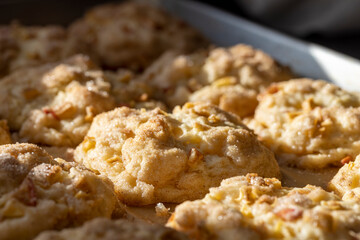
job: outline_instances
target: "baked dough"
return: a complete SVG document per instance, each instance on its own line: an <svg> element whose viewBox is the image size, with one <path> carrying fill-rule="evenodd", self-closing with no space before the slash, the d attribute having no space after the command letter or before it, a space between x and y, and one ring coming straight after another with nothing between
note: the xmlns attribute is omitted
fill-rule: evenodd
<svg viewBox="0 0 360 240"><path fill-rule="evenodd" d="M168 222L167 226L186 233L193 239L352 239L357 238L360 231L360 205L350 201L341 201L336 194L324 191L322 188L309 185L303 188L284 188L278 179L260 177L255 174L246 175L223 180L220 187L211 189L204 199L191 202L186 202L178 206Z"/></svg>
<svg viewBox="0 0 360 240"><path fill-rule="evenodd" d="M158 240L184 240L189 239L182 233L176 232L175 230L159 225L153 225L143 222L130 222L126 220L112 220L100 218L85 223L82 227L70 229L65 229L59 232L53 231L44 232L38 236L35 240L109 240Z"/></svg>
<svg viewBox="0 0 360 240"><path fill-rule="evenodd" d="M115 69L121 67L129 68L137 71L142 69L148 65L165 51L169 49L177 49L183 51L192 51L199 47L204 47L208 44L199 33L181 21L176 19L157 8L148 4L136 2L127 2L119 4L105 4L94 8L87 12L83 18L73 23L69 29L69 49L75 53L84 53L89 55L103 66L109 68Z"/></svg>
<svg viewBox="0 0 360 240"><path fill-rule="evenodd" d="M221 101L227 91L234 89L226 86L242 86L244 89L229 92L229 98L236 99L246 96L251 96L251 102L257 101L254 97L254 90L257 94L266 88L270 83L290 79L292 75L288 69L280 65L273 59L263 52L246 45L240 44L229 48L217 48L207 51L201 50L195 53L188 55L182 55L177 52L171 51L166 53L149 67L140 78L151 85L158 89L158 98L163 100L171 107L184 104L189 98L193 101L205 101L209 97L208 102L215 103ZM211 87L204 90L200 88L212 84ZM252 113L254 110L254 104L250 104ZM242 111L233 111L240 114L242 118ZM196 93L199 89L203 93ZM245 90L251 91L248 94ZM229 105L222 103L223 106ZM206 93L210 91L213 93ZM220 79L218 82L214 82Z"/></svg>
<svg viewBox="0 0 360 240"><path fill-rule="evenodd" d="M143 108L148 109L154 109L158 107L165 111L167 110L165 104L159 101L153 99L154 92L154 88L151 87L146 83L136 78L134 73L132 71L125 69L120 69L116 71L105 71L105 75L111 84L111 94L114 98L116 102L117 106L125 106L139 109Z"/></svg>
<svg viewBox="0 0 360 240"><path fill-rule="evenodd" d="M320 80L300 79L277 83L273 85L261 96L259 106L257 107L253 122L247 125L255 130L262 142L274 151L278 160L281 165L318 169L330 166L341 166L341 160L347 157L354 158L360 151L360 99L358 95L347 92L332 84Z"/></svg>
<svg viewBox="0 0 360 240"><path fill-rule="evenodd" d="M360 154L354 160L350 158L346 159L347 163L343 162L344 166L340 168L338 172L330 182L329 185L329 189L335 192L341 196L345 200L354 200L359 201L360 199Z"/></svg>
<svg viewBox="0 0 360 240"><path fill-rule="evenodd" d="M14 24L0 26L0 76L6 75L8 73L20 68L39 65L45 63L57 61L63 58L64 51L67 39L66 30L60 26L28 27L23 26L17 23L12 23Z"/></svg>
<svg viewBox="0 0 360 240"><path fill-rule="evenodd" d="M68 163L61 159L54 160L47 152L35 145L29 144L11 144L0 146L0 231L2 240L12 240L17 239L30 240L42 231L50 229L61 229L67 227L77 226L88 220L98 217L110 217L115 207L116 200L111 183L106 180L96 176L95 174L76 165Z"/></svg>
<svg viewBox="0 0 360 240"><path fill-rule="evenodd" d="M233 176L254 172L267 177L279 177L279 169L272 153L257 140L255 135L234 116L212 105L196 103L187 103L181 108L176 108L171 115L157 109L150 111L132 109L124 107L98 115L95 119L84 141L76 148L74 156L76 161L83 164L88 168L107 176L113 181L119 199L129 205L143 205L161 202L172 202L177 203L202 197L207 193L209 188L220 184L221 180Z"/></svg>
<svg viewBox="0 0 360 240"><path fill-rule="evenodd" d="M73 147L78 145L82 140L90 126L94 116L101 112L111 110L116 106L115 101L110 94L111 89L111 85L106 79L102 71L96 69L92 62L85 56L79 55L59 63L47 64L36 67L17 70L0 81L0 117L8 120L10 130L19 131L19 137L28 142L54 146L64 146Z"/></svg>
<svg viewBox="0 0 360 240"><path fill-rule="evenodd" d="M258 93L254 90L245 88L241 85L237 84L234 78L225 77L218 80L209 86L204 87L190 95L189 100L193 102L207 102L218 106L223 110L233 113L242 118L253 115L256 107L258 103L257 98Z"/></svg>

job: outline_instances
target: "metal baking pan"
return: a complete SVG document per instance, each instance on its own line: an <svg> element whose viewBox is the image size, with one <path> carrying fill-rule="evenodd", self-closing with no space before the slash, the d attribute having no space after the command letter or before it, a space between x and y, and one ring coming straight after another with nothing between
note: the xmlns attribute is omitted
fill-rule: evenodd
<svg viewBox="0 0 360 240"><path fill-rule="evenodd" d="M332 82L349 91L360 91L360 61L318 45L298 40L236 16L201 3L189 0L159 0L161 6L174 15L182 19L199 30L215 44L221 46L229 46L239 43L243 43L251 45L264 51L282 63L291 67L294 72L299 76L317 79L323 79Z"/></svg>

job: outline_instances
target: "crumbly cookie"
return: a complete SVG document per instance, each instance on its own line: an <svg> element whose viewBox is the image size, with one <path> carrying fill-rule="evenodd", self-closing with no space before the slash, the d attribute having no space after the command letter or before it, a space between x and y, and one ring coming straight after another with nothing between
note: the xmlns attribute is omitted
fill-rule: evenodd
<svg viewBox="0 0 360 240"><path fill-rule="evenodd" d="M360 233L360 206L354 202L348 201L342 201L335 194L325 191L321 188L309 185L303 188L284 188L278 179L260 177L255 174L249 174L245 176L235 177L222 181L221 186L217 188L211 188L209 192L204 199L191 202L186 202L178 206L167 224L167 226L186 233L194 239L355 239Z"/></svg>
<svg viewBox="0 0 360 240"><path fill-rule="evenodd" d="M255 135L234 116L212 105L188 103L181 108L176 108L171 115L157 109L150 111L141 111L124 107L98 115L95 119L85 139L75 150L75 161L82 163L88 168L107 176L113 181L117 194L120 200L130 205L143 205L161 202L177 202L204 197L210 187L219 185L222 179L252 172L256 172L263 176L279 177L279 169L272 153L257 140Z"/></svg>
<svg viewBox="0 0 360 240"><path fill-rule="evenodd" d="M59 232L53 231L44 232L38 236L35 240L69 240L67 239L77 240L127 240L131 239L136 240L184 240L189 239L182 233L176 232L175 230L159 225L153 225L143 222L130 222L126 220L115 220L117 221L102 218L98 218L86 223L82 226L78 228L66 229Z"/></svg>
<svg viewBox="0 0 360 240"><path fill-rule="evenodd" d="M106 79L102 71L98 70L86 56L79 55L66 60L61 63L47 64L36 67L17 70L0 81L0 100L2 103L0 107L0 117L8 120L9 128L15 131L19 131L19 137L27 141L46 145L59 146L75 146L81 142L91 124L93 117L99 113L113 109L116 106L115 101L110 94L111 89L111 85Z"/></svg>
<svg viewBox="0 0 360 240"><path fill-rule="evenodd" d="M357 95L347 92L332 84L319 80L315 81L308 79L297 79L272 85L261 97L259 105L256 110L254 119L248 126L254 129L264 143L274 151L279 161L283 165L318 169L333 165L337 166L341 166L341 160L349 156L354 158L360 151L360 99Z"/></svg>
<svg viewBox="0 0 360 240"><path fill-rule="evenodd" d="M75 164L68 163L61 159L54 160L46 151L32 144L10 144L0 146L0 231L2 240L25 239L33 239L36 235L42 231L50 229L61 229L66 227L77 226L88 220L98 217L110 217L115 207L116 198L113 192L111 183L98 177L93 173L80 167Z"/></svg>
<svg viewBox="0 0 360 240"><path fill-rule="evenodd" d="M7 121L5 120L0 120L0 145L7 144L13 143L12 142L12 141L9 130L7 123Z"/></svg>
<svg viewBox="0 0 360 240"><path fill-rule="evenodd" d="M360 180L359 182L360 176L360 154L354 160L349 157L343 161L345 165L339 169L338 173L334 177L329 184L329 189L335 192L341 196L343 200L360 200Z"/></svg>
<svg viewBox="0 0 360 240"><path fill-rule="evenodd" d="M24 67L40 65L45 63L57 61L63 58L63 54L67 39L66 30L60 26L30 27L26 27L16 23L6 26L0 26L0 77L16 69Z"/></svg>
<svg viewBox="0 0 360 240"><path fill-rule="evenodd" d="M84 17L71 25L69 31L69 46L70 50L76 53L81 52L89 55L103 66L109 68L115 69L121 67L130 68L136 70L140 70L147 66L165 51L169 49L175 49L187 51L192 51L199 47L204 47L208 44L199 33L181 21L150 5L144 3L130 2L116 4L105 4L94 8L86 13Z"/></svg>
<svg viewBox="0 0 360 240"><path fill-rule="evenodd" d="M229 48L216 48L209 51L201 51L188 55L180 55L176 52L167 52L147 69L141 77L143 80L158 89L158 98L163 100L171 107L184 104L194 92L205 86L209 85L222 78L225 78L213 86L210 90L221 97L223 95L225 85L239 85L246 89L258 93L273 82L281 81L290 79L292 75L288 69L280 65L268 55L247 45L240 44ZM191 98L195 101L204 101L206 97L200 97L204 94L196 94ZM245 95L252 95L252 93L246 94L241 90L240 92L232 91L231 94L239 94L238 99ZM213 97L207 101L212 102ZM210 97L211 93L206 95Z"/></svg>

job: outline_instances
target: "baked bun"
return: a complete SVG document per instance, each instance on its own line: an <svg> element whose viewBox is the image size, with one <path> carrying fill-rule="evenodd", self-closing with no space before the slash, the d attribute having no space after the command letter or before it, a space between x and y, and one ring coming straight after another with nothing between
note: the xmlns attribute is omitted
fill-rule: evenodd
<svg viewBox="0 0 360 240"><path fill-rule="evenodd" d="M116 107L115 101L110 94L111 90L111 85L106 79L102 71L97 69L87 56L78 55L59 63L53 63L42 65L37 67L20 69L7 76L0 81L0 100L2 103L0 107L0 116L8 121L10 129L14 131L19 131L19 137L28 142L54 146L64 146L73 147L77 145L82 141L88 130L94 116L101 112L110 110Z"/></svg>
<svg viewBox="0 0 360 240"><path fill-rule="evenodd" d="M288 188L282 187L280 181L274 178L263 178L253 174L223 180L220 187L211 189L204 199L191 202L186 202L177 206L172 216L168 222L167 226L186 233L193 239L302 239L352 239L357 237L360 231L360 209L358 203L350 201L341 201L339 197L333 193L327 192L321 188L309 185L303 188Z"/></svg>
<svg viewBox="0 0 360 240"><path fill-rule="evenodd" d="M267 177L280 177L279 168L272 153L258 141L252 131L242 124L237 117L226 112L213 105L197 103L187 103L181 108L176 108L171 115L159 109L149 111L132 109L124 107L98 115L95 119L85 139L75 150L75 161L84 164L87 168L108 176L114 184L116 192L120 200L130 205L145 205L160 202L170 202L177 203L202 197L207 193L209 188L220 184L221 180L233 176L254 172Z"/></svg>
<svg viewBox="0 0 360 240"><path fill-rule="evenodd" d="M157 98L162 100L171 107L178 105L182 105L189 100L213 103L242 117L253 113L257 104L254 94L258 94L273 82L284 81L293 77L289 69L279 64L273 59L262 51L255 49L247 45L239 44L228 48L215 48L208 51L201 50L191 54L181 54L178 52L171 51L164 54L149 67L140 78L147 83L157 89ZM245 112L239 111L233 106L229 107L229 101L235 101L243 97L251 102ZM212 85L204 90L201 87ZM201 94L196 92L201 90ZM211 90L211 94L206 92Z"/></svg>
<svg viewBox="0 0 360 240"><path fill-rule="evenodd" d="M176 49L182 51L192 51L199 47L203 47L207 46L207 41L195 30L181 21L171 16L159 9L149 4L128 1L124 3L116 4L106 4L98 6L88 11L83 18L79 19L69 27L69 40L68 51L75 53L83 53L89 55L101 65L106 68L116 69L121 67L131 69L137 71L141 71L165 51L171 49Z"/></svg>
<svg viewBox="0 0 360 240"><path fill-rule="evenodd" d="M264 144L274 151L280 165L291 166L310 169L319 169L331 166L341 166L341 160L348 157L353 158L360 152L360 99L358 95L345 91L330 83L321 80L301 79L288 81L274 84L261 96L259 106L257 107L253 122L247 125L254 130Z"/></svg>
<svg viewBox="0 0 360 240"><path fill-rule="evenodd" d="M80 225L86 221L98 217L110 217L115 208L116 198L113 192L111 183L74 163L68 163L61 159L53 159L46 151L32 144L11 144L0 146L0 228L2 240L22 239L27 240L33 239L36 235L42 231L52 229L61 229L67 227L71 227Z"/></svg>

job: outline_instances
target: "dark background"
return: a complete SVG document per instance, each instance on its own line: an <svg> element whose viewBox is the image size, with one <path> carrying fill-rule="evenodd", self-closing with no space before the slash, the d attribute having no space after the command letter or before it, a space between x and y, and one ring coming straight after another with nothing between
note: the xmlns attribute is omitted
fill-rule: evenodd
<svg viewBox="0 0 360 240"><path fill-rule="evenodd" d="M360 60L360 32L352 32L354 33L349 33L341 35L326 35L314 34L301 38L306 41L313 42L327 47L343 53L356 58ZM227 0L228 1L212 0L196 0L198 1L209 4L233 14L238 15L245 18L263 25L268 26L265 22L258 21L258 19L255 19L247 15L240 9L236 2ZM300 38L296 36L292 37ZM287 33L285 34L292 35ZM360 15L360 8L359 13Z"/></svg>
<svg viewBox="0 0 360 240"><path fill-rule="evenodd" d="M80 17L86 9L92 6L109 1L91 0L25 0L0 0L0 24L8 24L12 19L17 18L24 24L35 25L43 24L46 18L46 23L53 24L59 24L66 25L75 19ZM360 33L355 32L346 35L326 36L317 34L313 34L302 38L304 40L316 43L338 51L354 57L360 59ZM241 16L266 26L267 24L259 21L248 16L242 11L236 3L230 0L195 0L209 4L233 14Z"/></svg>

